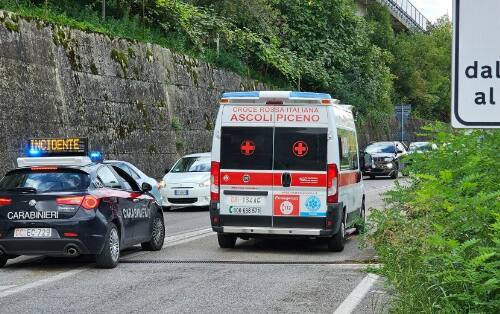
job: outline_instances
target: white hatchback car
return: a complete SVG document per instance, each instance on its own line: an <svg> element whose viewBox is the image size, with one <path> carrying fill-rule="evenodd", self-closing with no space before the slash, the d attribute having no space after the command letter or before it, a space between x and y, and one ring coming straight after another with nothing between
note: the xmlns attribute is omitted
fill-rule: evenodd
<svg viewBox="0 0 500 314"><path fill-rule="evenodd" d="M193 206L198 207L208 207L210 204L210 175L211 153L198 153L184 156L176 162L172 168L168 170L160 184L161 188L160 190L163 201L162 206L165 208Z"/></svg>

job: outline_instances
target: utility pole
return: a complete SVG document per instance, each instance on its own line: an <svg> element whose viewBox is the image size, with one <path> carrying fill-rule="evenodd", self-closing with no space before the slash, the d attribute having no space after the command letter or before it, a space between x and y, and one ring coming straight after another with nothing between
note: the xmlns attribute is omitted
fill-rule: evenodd
<svg viewBox="0 0 500 314"><path fill-rule="evenodd" d="M219 58L220 54L220 37L219 33L217 33L216 44L216 48L217 58Z"/></svg>
<svg viewBox="0 0 500 314"><path fill-rule="evenodd" d="M102 20L104 21L106 17L106 0L102 0Z"/></svg>

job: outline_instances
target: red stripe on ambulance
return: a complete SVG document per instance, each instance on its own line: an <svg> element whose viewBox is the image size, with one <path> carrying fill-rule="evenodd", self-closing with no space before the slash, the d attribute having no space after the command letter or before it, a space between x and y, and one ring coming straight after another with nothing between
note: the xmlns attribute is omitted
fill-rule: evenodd
<svg viewBox="0 0 500 314"><path fill-rule="evenodd" d="M358 171L352 171L350 172L346 172L342 173L342 171L339 175L339 187L346 186L360 182L360 172Z"/></svg>
<svg viewBox="0 0 500 314"><path fill-rule="evenodd" d="M229 172L221 171L220 177L222 186L233 185L242 185L265 186L273 186L273 174L271 173L242 172Z"/></svg>

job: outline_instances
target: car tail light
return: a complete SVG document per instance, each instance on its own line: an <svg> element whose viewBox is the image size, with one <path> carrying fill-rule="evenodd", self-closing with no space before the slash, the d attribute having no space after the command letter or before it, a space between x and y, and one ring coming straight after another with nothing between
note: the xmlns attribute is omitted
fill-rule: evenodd
<svg viewBox="0 0 500 314"><path fill-rule="evenodd" d="M71 205L80 206L84 198L84 196L71 196L69 197L61 197L56 199L57 206L58 205Z"/></svg>
<svg viewBox="0 0 500 314"><path fill-rule="evenodd" d="M338 201L338 169L336 164L328 164L327 173L327 202L330 203L337 203Z"/></svg>
<svg viewBox="0 0 500 314"><path fill-rule="evenodd" d="M55 202L59 205L69 205L80 206L87 210L91 210L96 208L99 204L99 199L91 195L88 195L84 196L77 196L65 197L57 198Z"/></svg>
<svg viewBox="0 0 500 314"><path fill-rule="evenodd" d="M85 209L90 210L95 209L99 204L100 199L97 198L91 195L86 195L85 198L84 198L81 206Z"/></svg>
<svg viewBox="0 0 500 314"><path fill-rule="evenodd" d="M220 199L219 189L220 183L220 163L218 162L212 161L211 164L211 188L210 186L211 192L211 200L214 201L219 201Z"/></svg>
<svg viewBox="0 0 500 314"><path fill-rule="evenodd" d="M0 206L6 206L11 205L12 201L12 199L10 198L0 198Z"/></svg>
<svg viewBox="0 0 500 314"><path fill-rule="evenodd" d="M64 232L64 237L78 237L78 234L73 232Z"/></svg>

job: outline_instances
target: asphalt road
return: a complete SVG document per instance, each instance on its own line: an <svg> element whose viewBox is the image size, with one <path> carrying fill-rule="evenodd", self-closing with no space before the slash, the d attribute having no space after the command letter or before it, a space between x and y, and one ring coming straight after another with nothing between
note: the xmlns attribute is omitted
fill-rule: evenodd
<svg viewBox="0 0 500 314"><path fill-rule="evenodd" d="M376 254L370 248L359 249L357 236L350 236L342 253L327 252L325 243L311 240L238 240L235 249L219 249L215 234L210 231L208 211L185 208L165 213L167 232L164 250L157 252L142 252L139 247L123 252L121 264L114 270L95 269L92 261L82 258L73 259L65 258L22 257L9 261L6 267L0 270L0 313L96 313L147 313L151 312L178 313L249 313L276 312L299 313L333 313L340 306L345 306L349 295L355 293L366 279L365 263L373 263ZM387 298L380 280L370 288L352 312L357 313L373 313L384 309ZM393 186L393 180L387 179L365 180L367 206L380 208L384 205L380 194Z"/></svg>

